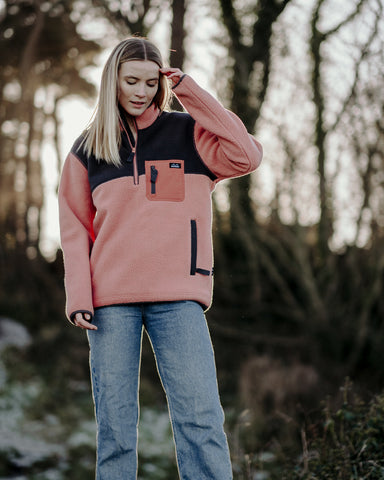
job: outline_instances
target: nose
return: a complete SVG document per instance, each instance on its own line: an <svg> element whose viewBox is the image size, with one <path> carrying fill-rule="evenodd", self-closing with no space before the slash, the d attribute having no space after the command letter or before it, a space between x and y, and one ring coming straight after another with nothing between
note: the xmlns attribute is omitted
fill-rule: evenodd
<svg viewBox="0 0 384 480"><path fill-rule="evenodd" d="M145 87L144 83L141 83L141 82L137 84L137 88L135 93L136 95L137 96L141 98L141 97L145 97L146 93L145 92Z"/></svg>

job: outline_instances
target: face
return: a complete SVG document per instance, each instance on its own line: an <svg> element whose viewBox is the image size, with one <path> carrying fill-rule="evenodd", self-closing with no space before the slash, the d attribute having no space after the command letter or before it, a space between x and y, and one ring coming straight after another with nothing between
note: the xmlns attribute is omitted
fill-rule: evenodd
<svg viewBox="0 0 384 480"><path fill-rule="evenodd" d="M128 114L135 117L141 115L150 105L158 90L159 82L159 67L155 62L146 60L132 60L121 64L118 76L118 84L119 88L118 99L120 104Z"/></svg>

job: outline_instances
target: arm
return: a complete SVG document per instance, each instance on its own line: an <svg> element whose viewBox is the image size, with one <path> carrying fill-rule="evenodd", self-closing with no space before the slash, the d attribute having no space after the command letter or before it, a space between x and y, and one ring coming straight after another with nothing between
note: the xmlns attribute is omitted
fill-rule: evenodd
<svg viewBox="0 0 384 480"><path fill-rule="evenodd" d="M202 88L190 77L183 74L179 69L165 68L160 71L174 82L173 89L178 98L196 122L195 129L195 141L197 150L209 169L217 176L219 180L244 175L254 171L260 164L262 157L262 148L255 138L249 134L241 120L233 113L225 109L218 101Z"/></svg>
<svg viewBox="0 0 384 480"><path fill-rule="evenodd" d="M61 238L61 243L64 255L65 279L65 284L67 300L66 313L69 320L76 325L86 328L87 319L91 320L93 313L92 290L89 258L94 238L93 229L93 220L95 213L95 208L92 201L87 171L84 166L74 154L70 153L67 158L62 173L59 190L59 214Z"/></svg>

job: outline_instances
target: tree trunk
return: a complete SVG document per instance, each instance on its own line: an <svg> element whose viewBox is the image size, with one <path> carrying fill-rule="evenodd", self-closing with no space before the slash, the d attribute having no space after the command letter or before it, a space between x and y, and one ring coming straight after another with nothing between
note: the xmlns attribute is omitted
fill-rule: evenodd
<svg viewBox="0 0 384 480"><path fill-rule="evenodd" d="M172 0L172 12L173 14L171 28L171 33L170 66L183 70L185 58L185 49L184 45L186 34L184 27L184 22L186 10L186 5L185 0ZM183 111L182 105L174 97L172 104L172 110Z"/></svg>
<svg viewBox="0 0 384 480"><path fill-rule="evenodd" d="M328 250L328 242L332 234L332 227L330 203L328 184L326 176L325 165L326 158L325 145L327 134L325 130L323 117L325 109L324 99L322 89L322 82L321 69L322 59L320 50L325 37L319 31L317 27L319 20L319 12L324 0L319 0L312 18L310 50L313 66L311 84L316 115L316 119L314 137L314 143L317 149L317 167L319 182L319 198L320 216L318 226L318 244L320 261L324 263Z"/></svg>
<svg viewBox="0 0 384 480"><path fill-rule="evenodd" d="M232 89L232 95L230 109L242 119L248 131L253 133L269 85L272 27L290 0L279 2L275 0L259 0L254 8L257 19L252 27L251 45L246 44L242 37L240 20L236 13L232 0L220 0L222 17L230 38L229 52L234 61L233 74L230 82ZM258 297L258 270L257 227L253 204L250 194L253 181L249 175L236 180L232 180L229 187L230 209L230 240L233 244L231 260L235 273L232 278L234 288L242 297L252 304ZM261 81L256 83L251 81L252 76L255 72L256 67L261 74Z"/></svg>

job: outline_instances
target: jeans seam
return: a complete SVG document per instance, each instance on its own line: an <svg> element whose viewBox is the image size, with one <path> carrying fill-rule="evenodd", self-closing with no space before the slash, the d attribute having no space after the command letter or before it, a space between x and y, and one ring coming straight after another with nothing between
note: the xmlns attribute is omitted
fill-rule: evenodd
<svg viewBox="0 0 384 480"><path fill-rule="evenodd" d="M181 468L183 466L183 462L178 454L178 447L177 449L178 441L178 434L176 431L175 424L173 416L173 408L172 401L167 392L169 391L168 385L163 374L163 369L157 361L157 357L155 352L157 366L159 371L160 378L164 388L167 399L169 414L170 420L172 427L173 436L174 436L176 456L180 475L180 480L184 479L183 478Z"/></svg>

